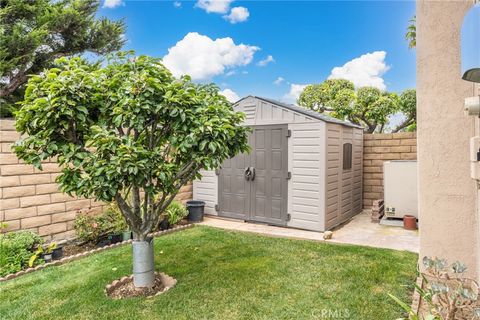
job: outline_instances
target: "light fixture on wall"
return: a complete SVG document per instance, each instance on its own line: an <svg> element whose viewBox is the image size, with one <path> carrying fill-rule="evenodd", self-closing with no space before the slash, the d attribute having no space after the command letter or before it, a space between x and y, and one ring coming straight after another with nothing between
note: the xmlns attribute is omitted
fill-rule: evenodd
<svg viewBox="0 0 480 320"><path fill-rule="evenodd" d="M473 68L468 70L463 74L462 79L468 81L478 83L480 83L480 68Z"/></svg>

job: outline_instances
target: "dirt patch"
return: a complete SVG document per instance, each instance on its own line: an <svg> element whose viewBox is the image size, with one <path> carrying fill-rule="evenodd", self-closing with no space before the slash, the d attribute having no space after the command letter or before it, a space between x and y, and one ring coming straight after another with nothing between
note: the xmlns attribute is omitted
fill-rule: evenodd
<svg viewBox="0 0 480 320"><path fill-rule="evenodd" d="M176 279L173 278L163 273L155 273L155 285L150 288L135 288L133 282L133 275L119 279L114 281L106 287L105 292L107 296L113 299L119 299L135 297L141 296L146 297L150 297L158 295L167 291L176 284Z"/></svg>
<svg viewBox="0 0 480 320"><path fill-rule="evenodd" d="M68 243L63 246L63 256L65 257L74 255L88 251L92 250L96 248L96 246L92 244L87 244L79 245L75 243Z"/></svg>

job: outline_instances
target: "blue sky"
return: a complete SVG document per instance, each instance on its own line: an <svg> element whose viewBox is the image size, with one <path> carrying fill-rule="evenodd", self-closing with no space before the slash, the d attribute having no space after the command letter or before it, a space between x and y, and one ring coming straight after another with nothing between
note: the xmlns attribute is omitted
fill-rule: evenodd
<svg viewBox="0 0 480 320"><path fill-rule="evenodd" d="M175 73L189 72L198 81L212 81L218 84L222 90L228 89L240 97L251 94L292 101L303 85L322 82L332 74L332 69L339 67L334 73L338 77L351 77L357 85L369 84L391 91L400 92L405 89L415 87L415 50L409 50L404 35L409 20L415 13L415 3L411 1L380 1L376 2L358 1L308 1L304 2L274 1L234 1L221 3L207 0L174 2L170 1L149 1L105 0L98 14L114 19L124 19L127 27L125 49L133 49L139 54L147 54L165 58L165 64Z"/></svg>

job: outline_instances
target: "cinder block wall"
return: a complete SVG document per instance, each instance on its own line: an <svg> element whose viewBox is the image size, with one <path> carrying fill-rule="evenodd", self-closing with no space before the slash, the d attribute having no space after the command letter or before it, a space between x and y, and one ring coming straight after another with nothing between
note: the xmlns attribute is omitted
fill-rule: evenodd
<svg viewBox="0 0 480 320"><path fill-rule="evenodd" d="M363 170L364 174L363 179L363 205L365 209L371 209L373 200L383 199L384 195L383 190L383 162L390 160L417 160L416 132L401 132L403 133L383 134L364 134L364 153Z"/></svg>
<svg viewBox="0 0 480 320"><path fill-rule="evenodd" d="M58 165L54 162L46 162L42 165L43 172L19 161L11 149L12 144L21 136L15 131L14 120L0 119L0 221L6 222L8 231L21 230L32 230L49 240L60 240L75 237L73 226L75 216L81 212L100 213L103 209L104 205L92 199L78 198L73 198L58 191L58 185L54 182L60 171ZM182 187L176 200L184 201L192 198L192 184Z"/></svg>

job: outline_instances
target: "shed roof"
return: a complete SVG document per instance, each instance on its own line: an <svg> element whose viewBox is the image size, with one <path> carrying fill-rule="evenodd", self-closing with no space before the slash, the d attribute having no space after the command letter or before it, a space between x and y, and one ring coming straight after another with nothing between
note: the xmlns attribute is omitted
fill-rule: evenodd
<svg viewBox="0 0 480 320"><path fill-rule="evenodd" d="M236 104L245 99L249 97L252 97L266 102L289 110L295 112L326 122L339 124L351 127L359 128L363 129L363 127L359 125L354 124L350 122L334 118L327 115L323 114L292 104L287 104L273 99L250 95L245 97L241 99L234 104Z"/></svg>

